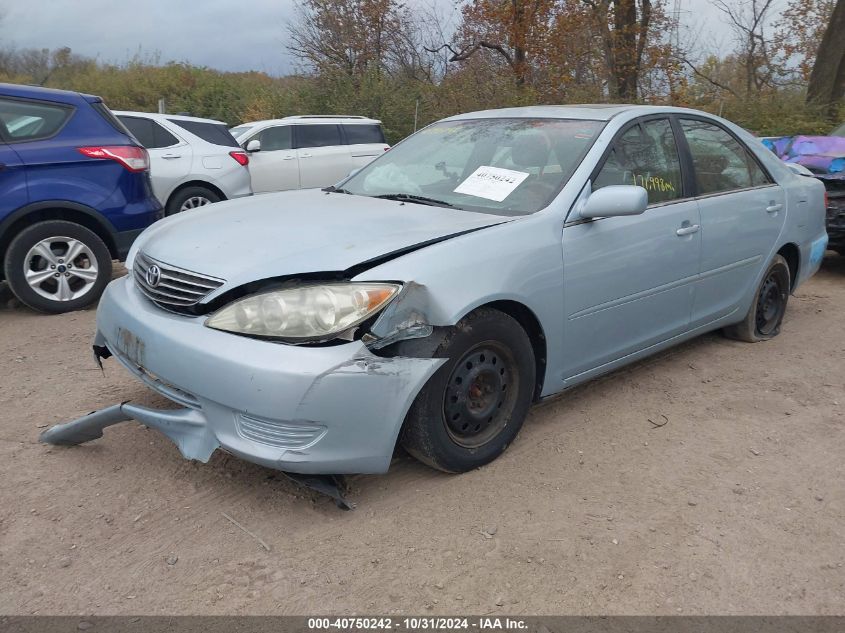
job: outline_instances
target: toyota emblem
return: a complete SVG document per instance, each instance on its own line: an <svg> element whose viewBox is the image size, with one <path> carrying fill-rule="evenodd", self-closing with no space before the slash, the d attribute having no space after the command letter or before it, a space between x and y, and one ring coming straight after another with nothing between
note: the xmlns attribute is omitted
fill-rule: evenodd
<svg viewBox="0 0 845 633"><path fill-rule="evenodd" d="M147 270L145 275L148 285L153 288L157 287L160 282L161 278L161 272L160 268L156 265L151 265Z"/></svg>

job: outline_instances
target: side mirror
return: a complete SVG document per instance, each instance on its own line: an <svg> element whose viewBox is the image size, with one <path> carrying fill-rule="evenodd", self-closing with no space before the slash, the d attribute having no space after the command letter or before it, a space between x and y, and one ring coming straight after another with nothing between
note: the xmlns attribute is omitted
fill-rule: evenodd
<svg viewBox="0 0 845 633"><path fill-rule="evenodd" d="M245 148L246 152L257 152L261 150L261 145L260 140L256 139L251 139L247 144Z"/></svg>
<svg viewBox="0 0 845 633"><path fill-rule="evenodd" d="M592 192L579 211L579 217L587 219L602 217L629 216L642 214L646 210L648 203L648 195L645 188L633 185L614 185L601 188Z"/></svg>

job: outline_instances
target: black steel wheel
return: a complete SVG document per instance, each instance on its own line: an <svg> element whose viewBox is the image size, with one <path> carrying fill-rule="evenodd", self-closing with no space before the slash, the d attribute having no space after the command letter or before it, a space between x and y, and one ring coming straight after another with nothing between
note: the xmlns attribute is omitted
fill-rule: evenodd
<svg viewBox="0 0 845 633"><path fill-rule="evenodd" d="M785 314L791 287L791 279L789 267L785 259L780 255L776 255L768 267L758 288L753 302L743 321L724 329L725 335L731 338L748 342L756 342L770 339L778 334Z"/></svg>
<svg viewBox="0 0 845 633"><path fill-rule="evenodd" d="M511 411L513 401L519 389L519 373L514 371L515 363L511 349L494 341L487 341L473 348L457 361L447 384L443 407L447 431L455 443L466 448L476 448L485 444L501 432L508 420L507 412Z"/></svg>
<svg viewBox="0 0 845 633"><path fill-rule="evenodd" d="M507 314L491 308L480 308L464 318L454 327L437 329L434 334L426 339L401 342L392 351L398 355L429 356L449 359L432 377L418 395L407 414L400 436L400 442L407 451L424 463L447 472L465 472L489 463L505 451L521 429L534 395L536 368L532 344L526 333L517 321Z"/></svg>
<svg viewBox="0 0 845 633"><path fill-rule="evenodd" d="M785 312L788 293L788 288L783 287L784 280L782 275L778 274L779 270L769 272L761 285L758 295L755 318L756 334L761 337L772 336L779 327Z"/></svg>

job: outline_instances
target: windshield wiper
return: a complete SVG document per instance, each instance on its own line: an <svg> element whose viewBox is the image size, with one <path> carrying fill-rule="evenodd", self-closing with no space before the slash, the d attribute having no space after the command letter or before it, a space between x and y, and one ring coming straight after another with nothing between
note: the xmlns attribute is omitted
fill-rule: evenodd
<svg viewBox="0 0 845 633"><path fill-rule="evenodd" d="M340 193L348 194L352 193L343 188L339 188L334 185L330 185L330 186L322 188L322 192L335 193Z"/></svg>
<svg viewBox="0 0 845 633"><path fill-rule="evenodd" d="M456 206L448 202L424 196L404 193L392 193L373 196L373 197L381 199L386 199L399 201L426 204L432 206L439 206L453 208Z"/></svg>

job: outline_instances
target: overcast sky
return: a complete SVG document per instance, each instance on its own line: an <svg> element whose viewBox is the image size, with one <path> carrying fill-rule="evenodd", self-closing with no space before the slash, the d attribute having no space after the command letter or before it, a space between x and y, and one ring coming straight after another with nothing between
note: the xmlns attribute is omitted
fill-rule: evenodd
<svg viewBox="0 0 845 633"><path fill-rule="evenodd" d="M123 63L140 51L144 56L159 53L162 61L184 61L228 71L256 70L282 76L295 70L294 62L285 49L287 34L286 26L295 15L295 0L0 0L0 45L24 48L55 48L67 46L77 53L107 62ZM682 0L682 20L700 35L700 42L710 49L726 42L727 32L710 0ZM415 2L436 3L442 12L455 18L454 0L406 0L411 7ZM670 10L674 0L668 0Z"/></svg>

